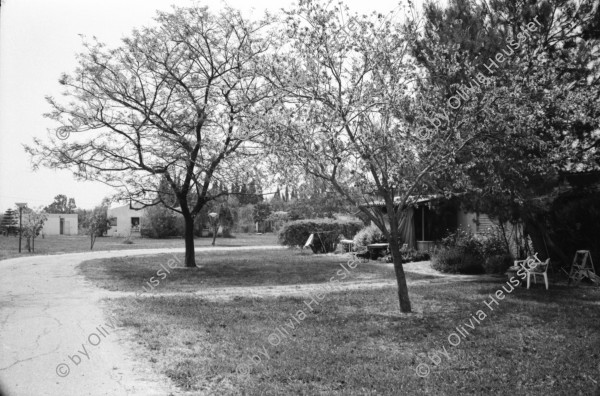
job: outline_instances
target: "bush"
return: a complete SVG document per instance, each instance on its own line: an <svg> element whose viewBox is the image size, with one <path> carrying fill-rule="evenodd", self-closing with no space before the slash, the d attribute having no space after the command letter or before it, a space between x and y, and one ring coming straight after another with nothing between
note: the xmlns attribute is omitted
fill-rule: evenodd
<svg viewBox="0 0 600 396"><path fill-rule="evenodd" d="M466 230L462 228L450 233L447 237L442 239L442 246L447 249L455 249L464 253L483 258L482 252L483 250L483 245L481 239L474 235L470 230Z"/></svg>
<svg viewBox="0 0 600 396"><path fill-rule="evenodd" d="M506 269L512 265L512 258L506 248L506 245L499 232L493 232L483 235L475 235L469 230L460 229L450 234L442 240L443 249L433 258L432 263L433 268L442 272L447 272L468 274L483 273L501 273L506 271Z"/></svg>
<svg viewBox="0 0 600 396"><path fill-rule="evenodd" d="M501 233L497 231L483 235L478 237L481 243L481 248L480 252L482 256L486 258L490 258L496 256L504 256L509 255L505 241L501 235Z"/></svg>
<svg viewBox="0 0 600 396"><path fill-rule="evenodd" d="M506 272L513 264L513 257L509 254L499 254L501 255L496 255L488 257L485 261L483 266L487 274L502 274Z"/></svg>
<svg viewBox="0 0 600 396"><path fill-rule="evenodd" d="M142 237L153 238L165 238L182 235L179 225L183 220L181 216L179 222L175 213L163 206L153 206L146 209L146 216L142 217L140 232Z"/></svg>
<svg viewBox="0 0 600 396"><path fill-rule="evenodd" d="M483 260L481 256L467 252L463 248L453 247L448 248L446 247L440 250L432 257L431 264L432 268L441 272L448 273L473 274L480 274L485 272L483 265Z"/></svg>
<svg viewBox="0 0 600 396"><path fill-rule="evenodd" d="M355 247L358 250L365 248L369 244L382 242L386 242L386 239L383 233L377 226L373 225L368 226L363 228L355 235L353 239Z"/></svg>
<svg viewBox="0 0 600 396"><path fill-rule="evenodd" d="M362 222L358 221L323 219L309 219L307 220L297 220L285 224L279 233L278 237L280 244L291 247L303 247L311 233L318 231L326 231L321 235L321 239L327 252L332 252L336 249L338 240L342 235L348 238L353 237L363 226Z"/></svg>
<svg viewBox="0 0 600 396"><path fill-rule="evenodd" d="M430 259L430 254L427 252L421 252L414 249L410 249L412 250L407 251L402 254L402 263L417 262L422 261L426 261Z"/></svg>

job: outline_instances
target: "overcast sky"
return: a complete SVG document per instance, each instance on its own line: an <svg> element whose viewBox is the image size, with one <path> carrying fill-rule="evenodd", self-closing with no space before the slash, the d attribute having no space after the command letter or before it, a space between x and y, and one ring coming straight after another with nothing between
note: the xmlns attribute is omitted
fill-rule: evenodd
<svg viewBox="0 0 600 396"><path fill-rule="evenodd" d="M42 116L51 109L45 100L46 95L59 96L61 91L58 81L61 72L71 72L75 67L75 53L82 49L80 34L94 36L112 46L117 45L121 37L128 35L132 28L150 24L157 10L169 10L171 4L190 5L188 0L17 0L2 0L0 19L0 211L4 212L16 202L27 202L31 208L50 204L56 194L64 194L75 199L79 208L90 208L99 204L103 197L111 194L111 189L101 183L93 182L76 182L69 171L56 171L44 168L34 172L22 145L31 144L34 137L48 138L47 128L57 127L56 123ZM229 0L228 4L245 12L260 15L267 9L274 11L293 4L292 0ZM375 10L384 13L398 9L398 0L379 0L370 2L362 0L346 0L346 4L353 10L363 14ZM220 7L217 2L196 2L200 4L208 4L210 8Z"/></svg>

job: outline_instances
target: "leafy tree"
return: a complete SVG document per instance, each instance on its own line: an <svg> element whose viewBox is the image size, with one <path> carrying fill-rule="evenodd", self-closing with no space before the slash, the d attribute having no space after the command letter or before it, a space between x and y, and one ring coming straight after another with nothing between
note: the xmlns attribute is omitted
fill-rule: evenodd
<svg viewBox="0 0 600 396"><path fill-rule="evenodd" d="M244 183L243 183L240 189L239 201L241 205L245 205L249 204L251 200L248 194L248 189L246 184Z"/></svg>
<svg viewBox="0 0 600 396"><path fill-rule="evenodd" d="M59 142L53 139L49 145L36 138L34 147L26 147L35 164L62 169L71 169L77 178L104 182L122 191L116 198L145 206L156 205L157 192L167 184L176 203L163 199L165 193L157 195L163 205L183 216L185 223L185 267L195 267L194 242L194 220L206 204L220 196L208 193L213 180L223 179L225 174L246 168L257 150L251 144L261 133L255 123L247 121L249 115L267 113L272 104L268 86L256 77L257 59L269 48L269 42L260 37L269 21L249 22L237 11L227 8L219 14L210 13L206 7L174 8L172 12L158 12L155 26L136 30L118 47L110 49L96 41L85 43L85 51L79 57L79 67L70 75L63 75L60 80L69 98L68 105L49 97L53 110L48 116L64 124L57 132L65 134L76 131L83 139Z"/></svg>
<svg viewBox="0 0 600 396"><path fill-rule="evenodd" d="M85 220L85 219L87 216L88 210L79 208L78 207L75 211L76 215L77 213L78 225L80 231L82 229L82 225Z"/></svg>
<svg viewBox="0 0 600 396"><path fill-rule="evenodd" d="M262 202L255 205L254 204L253 213L253 218L254 222L258 223L266 221L270 215L271 215L272 211L271 205L267 202Z"/></svg>
<svg viewBox="0 0 600 396"><path fill-rule="evenodd" d="M531 235L542 253L546 246L563 262L569 260L547 228L545 220L557 196L561 173L577 170L600 169L598 118L600 111L600 63L597 50L600 34L595 27L600 15L593 1L564 1L526 2L496 1L487 6L478 1L451 1L448 9L429 4L424 38L415 45L415 54L430 76L449 74L448 80L431 78L430 84L444 87L445 100L458 92L468 73L476 73L472 65L477 65L480 72L485 70L485 65L492 66L490 59L502 50L504 54L511 53L505 61L495 63L489 86L477 92L467 89L474 99L488 96L487 119L496 121L480 124L494 140L492 145L479 142L477 150L460 158L461 162L471 163L469 177L474 186L463 199L469 208L487 213L502 221L524 221L527 234ZM537 32L522 34L532 22ZM464 36L464 22L469 24L468 34ZM457 108L456 114L465 109Z"/></svg>
<svg viewBox="0 0 600 396"><path fill-rule="evenodd" d="M289 46L274 57L269 78L291 105L281 109L280 121L274 120L272 138L281 148L279 154L288 165L300 167L310 175L325 182L339 194L366 213L370 220L380 228L390 242L398 286L398 294L401 312L411 312L411 307L400 252L398 226L402 210L408 202L410 196L422 193L426 177L434 175L441 169L448 166L454 152L465 146L454 142L426 145L399 112L409 108L411 98L408 86L416 71L407 60L411 34L400 31L396 23L383 16L360 17L349 15L346 8L327 8L316 2L306 1L288 13L288 30L286 36L291 37ZM374 193L384 200L387 211L386 216L363 205ZM357 190L364 194L364 198L356 194ZM401 195L399 203L395 198Z"/></svg>
<svg viewBox="0 0 600 396"><path fill-rule="evenodd" d="M232 212L227 204L222 204L219 209L219 221L222 228L223 237L230 237L232 228L235 226L234 217Z"/></svg>
<svg viewBox="0 0 600 396"><path fill-rule="evenodd" d="M47 220L48 217L46 213L42 211L38 211L28 208L24 208L22 215L22 235L26 241L26 247L29 252L35 252L35 238L39 235L43 228L44 224Z"/></svg>
<svg viewBox="0 0 600 396"><path fill-rule="evenodd" d="M515 56L509 81L503 73L486 75L467 58L463 60L459 45L447 46L443 39L435 35L425 41L431 49L433 67L428 70L410 60L416 45L423 36L416 23L401 24L391 16L378 15L361 17L349 15L346 8L327 8L314 1L306 1L288 13L288 32L291 41L273 57L268 78L278 89L287 104L279 109L279 118L272 119L271 142L281 148L279 155L287 166L301 167L309 174L321 180L354 205L383 232L390 244L398 286L398 296L402 313L411 310L399 246L398 226L406 208L422 195L439 194L450 196L481 190L477 170L486 169L488 177L487 185L492 184L502 166L523 178L531 171L543 176L550 162L565 162L573 155L570 144L580 140L573 134L564 134L564 130L573 130L580 123L592 123L594 110L585 108L592 100L592 91L585 87L565 93L564 87L551 85L560 75L560 68L535 57L535 48L524 44L528 38L515 35L524 56ZM457 96L458 82L462 76L475 76L477 84L467 95ZM433 71L461 71L450 85L439 83ZM540 151L541 133L544 128L554 144ZM376 199L383 203L384 211L370 209ZM435 114L442 109L447 117L442 124ZM570 103L577 110L575 115L566 112ZM555 110L551 123L546 117ZM506 158L516 159L507 167Z"/></svg>
<svg viewBox="0 0 600 396"><path fill-rule="evenodd" d="M247 193L249 194L248 199L248 203L251 204L256 204L263 201L262 192L262 188L260 182L256 179L252 179L249 183Z"/></svg>
<svg viewBox="0 0 600 396"><path fill-rule="evenodd" d="M44 208L44 211L48 213L53 213L66 214L75 213L76 207L74 198L68 198L65 194L60 194L55 196L54 200L51 204Z"/></svg>
<svg viewBox="0 0 600 396"><path fill-rule="evenodd" d="M94 245L97 237L105 235L111 226L111 222L114 221L114 218L109 218L107 214L108 206L99 206L89 213L83 224L83 228L86 229L86 233L90 236L90 250L93 250Z"/></svg>

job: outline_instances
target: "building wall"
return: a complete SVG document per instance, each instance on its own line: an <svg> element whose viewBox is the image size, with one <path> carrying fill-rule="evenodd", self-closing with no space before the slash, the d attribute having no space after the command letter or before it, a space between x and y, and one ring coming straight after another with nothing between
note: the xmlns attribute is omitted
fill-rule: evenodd
<svg viewBox="0 0 600 396"><path fill-rule="evenodd" d="M138 210L130 208L128 204L123 206L108 209L107 213L108 217L116 217L116 225L112 226L107 232L107 236L124 237L131 235L140 235L139 228L140 227L132 229L132 218L140 218L140 224L145 214L145 210L141 209Z"/></svg>
<svg viewBox="0 0 600 396"><path fill-rule="evenodd" d="M475 219L478 218L476 214L472 212L468 212L461 209L459 209L457 213L457 227L462 229L469 230L474 233L478 232L477 231L477 227L475 223Z"/></svg>
<svg viewBox="0 0 600 396"><path fill-rule="evenodd" d="M458 219L458 228L469 229L475 234L484 234L491 228L500 231L501 229L499 222L490 219L488 215L482 214L477 215L476 213L461 210L457 213ZM520 232L522 235L521 224L514 225L510 223L504 223L503 225L505 236L508 242L509 248L514 257L518 256L519 245L515 242Z"/></svg>
<svg viewBox="0 0 600 396"><path fill-rule="evenodd" d="M48 218L44 225L42 232L46 235L60 235L60 219L63 218L64 219L63 228L63 235L78 235L78 218L77 214L48 214Z"/></svg>

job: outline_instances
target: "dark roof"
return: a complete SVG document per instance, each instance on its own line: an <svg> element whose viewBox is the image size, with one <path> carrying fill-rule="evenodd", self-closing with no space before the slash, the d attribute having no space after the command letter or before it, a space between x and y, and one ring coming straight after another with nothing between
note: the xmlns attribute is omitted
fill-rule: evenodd
<svg viewBox="0 0 600 396"><path fill-rule="evenodd" d="M439 194L435 195L415 196L410 196L407 201L407 205L416 205L420 204L439 200L444 199L444 196ZM366 202L360 206L367 207L385 207L385 200L375 200L370 202ZM396 206L400 204L402 197L394 197L394 205Z"/></svg>

